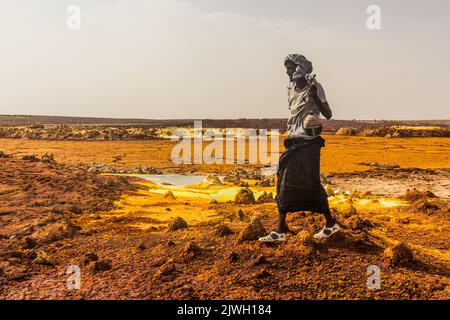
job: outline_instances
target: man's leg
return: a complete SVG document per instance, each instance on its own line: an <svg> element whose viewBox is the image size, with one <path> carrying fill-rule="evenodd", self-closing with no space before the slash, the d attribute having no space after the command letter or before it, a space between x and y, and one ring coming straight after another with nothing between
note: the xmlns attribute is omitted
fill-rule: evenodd
<svg viewBox="0 0 450 320"><path fill-rule="evenodd" d="M281 213L280 211L279 216L278 228L276 232L272 231L269 235L259 238L259 241L264 242L286 241L286 236L285 234L289 229L285 220L286 220L286 213Z"/></svg>
<svg viewBox="0 0 450 320"><path fill-rule="evenodd" d="M287 224L286 221L286 213L279 213L279 217L278 228L277 232L280 233L286 233L288 230L289 229Z"/></svg>
<svg viewBox="0 0 450 320"><path fill-rule="evenodd" d="M326 220L326 226L320 231L314 235L315 240L316 239L325 239L332 235L333 234L339 231L341 228L337 223L335 219L331 216L331 212L328 206L327 208L324 213L323 213Z"/></svg>
<svg viewBox="0 0 450 320"><path fill-rule="evenodd" d="M326 220L326 227L332 227L336 222L336 221L332 216L329 207L327 207L326 211L323 213Z"/></svg>

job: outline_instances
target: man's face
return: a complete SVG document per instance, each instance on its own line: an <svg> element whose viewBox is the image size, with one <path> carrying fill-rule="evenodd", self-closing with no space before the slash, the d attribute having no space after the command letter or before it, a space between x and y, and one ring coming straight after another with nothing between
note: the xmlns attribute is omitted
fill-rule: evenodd
<svg viewBox="0 0 450 320"><path fill-rule="evenodd" d="M290 81L293 81L293 77L294 73L296 70L296 64L290 61L285 62L286 72L289 77Z"/></svg>

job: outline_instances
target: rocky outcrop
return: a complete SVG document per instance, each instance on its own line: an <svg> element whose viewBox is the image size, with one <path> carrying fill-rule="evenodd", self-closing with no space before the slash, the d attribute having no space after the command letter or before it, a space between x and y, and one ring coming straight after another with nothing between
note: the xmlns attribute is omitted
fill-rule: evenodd
<svg viewBox="0 0 450 320"><path fill-rule="evenodd" d="M241 184L241 179L261 180L262 178L261 172L258 170L248 170L241 168L237 168L237 169L226 174L223 180L234 184L239 185L240 182Z"/></svg>
<svg viewBox="0 0 450 320"><path fill-rule="evenodd" d="M171 200L175 200L176 198L171 190L169 190L164 194L164 198L170 199Z"/></svg>
<svg viewBox="0 0 450 320"><path fill-rule="evenodd" d="M132 168L127 168L113 167L103 164L97 163L93 162L95 163L90 164L87 169L89 172L100 173L123 174L162 174L162 171L156 168L152 167L140 166Z"/></svg>
<svg viewBox="0 0 450 320"><path fill-rule="evenodd" d="M176 218L172 220L169 224L168 229L170 231L174 231L188 228L188 225L186 221L180 217L176 217Z"/></svg>
<svg viewBox="0 0 450 320"><path fill-rule="evenodd" d="M243 210L239 208L236 213L236 215L235 215L237 220L242 221L249 221L250 219L243 211Z"/></svg>
<svg viewBox="0 0 450 320"><path fill-rule="evenodd" d="M260 186L261 187L271 187L275 186L275 175L270 175L272 176L267 176L262 178L256 185Z"/></svg>
<svg viewBox="0 0 450 320"><path fill-rule="evenodd" d="M334 134L339 135L354 136L359 134L360 132L357 128L349 127L343 127L341 128Z"/></svg>
<svg viewBox="0 0 450 320"><path fill-rule="evenodd" d="M216 229L215 232L216 235L222 237L233 234L233 233L229 227L225 224L221 223L223 224L219 224Z"/></svg>
<svg viewBox="0 0 450 320"><path fill-rule="evenodd" d="M257 203L259 204L264 203L269 203L274 202L274 200L273 193L271 192L267 193L265 190L258 198L256 202Z"/></svg>
<svg viewBox="0 0 450 320"><path fill-rule="evenodd" d="M223 186L224 184L220 179L218 175L216 174L210 174L200 183L201 187L205 188L213 186Z"/></svg>
<svg viewBox="0 0 450 320"><path fill-rule="evenodd" d="M0 127L0 137L8 138L23 139L66 140L97 140L101 141L110 140L150 140L159 139L158 129L154 128L141 128L129 126L109 127L90 125L45 125L39 124L25 127L23 126L14 126Z"/></svg>
<svg viewBox="0 0 450 320"><path fill-rule="evenodd" d="M258 218L253 218L244 228L240 233L238 237L238 241L241 242L251 240L256 240L261 237L266 235L266 231L262 224Z"/></svg>
<svg viewBox="0 0 450 320"><path fill-rule="evenodd" d="M418 200L428 199L432 198L436 198L435 194L428 190L422 191L417 190L416 188L411 188L413 189L408 189L405 194L400 197L400 199L405 200L412 203L417 201Z"/></svg>
<svg viewBox="0 0 450 320"><path fill-rule="evenodd" d="M383 259L384 263L390 266L407 266L414 262L414 257L412 252L410 248L407 243L403 242L398 242L391 246L386 248L383 255Z"/></svg>
<svg viewBox="0 0 450 320"><path fill-rule="evenodd" d="M235 204L254 204L255 202L255 197L253 192L248 188L243 188L239 190L239 191L236 195L234 200Z"/></svg>
<svg viewBox="0 0 450 320"><path fill-rule="evenodd" d="M9 158L10 156L6 154L2 151L0 151L0 158Z"/></svg>
<svg viewBox="0 0 450 320"><path fill-rule="evenodd" d="M102 272L107 271L112 269L112 261L108 259L104 260L99 260L94 262L92 269L95 272Z"/></svg>

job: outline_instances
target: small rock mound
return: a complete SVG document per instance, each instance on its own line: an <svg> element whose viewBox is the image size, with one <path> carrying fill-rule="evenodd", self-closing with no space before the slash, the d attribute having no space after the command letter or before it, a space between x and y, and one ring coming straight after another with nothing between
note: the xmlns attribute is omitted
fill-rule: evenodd
<svg viewBox="0 0 450 320"><path fill-rule="evenodd" d="M327 177L321 174L320 175L320 181L323 186L328 185L332 184L331 183Z"/></svg>
<svg viewBox="0 0 450 320"><path fill-rule="evenodd" d="M358 199L362 198L362 193L358 190L355 188L354 187L350 193L349 197L353 199Z"/></svg>
<svg viewBox="0 0 450 320"><path fill-rule="evenodd" d="M358 216L354 215L355 216L352 216L346 220L344 222L345 225L352 230L366 230L371 228L374 227L373 223L368 220L362 219Z"/></svg>
<svg viewBox="0 0 450 320"><path fill-rule="evenodd" d="M101 260L99 261L95 261L94 265L93 266L93 271L96 272L100 272L107 271L112 269L112 264L111 260Z"/></svg>
<svg viewBox="0 0 450 320"><path fill-rule="evenodd" d="M313 234L307 231L304 230L300 232L295 236L303 243L303 245L310 247L315 247L316 245L316 243L313 237Z"/></svg>
<svg viewBox="0 0 450 320"><path fill-rule="evenodd" d="M323 226L323 222L320 217L316 216L317 217L312 216L308 216L304 219L303 220L303 228L309 232L316 232L320 230Z"/></svg>
<svg viewBox="0 0 450 320"><path fill-rule="evenodd" d="M241 179L261 180L262 176L260 171L258 170L246 170L242 168L237 168L237 169L233 171L226 174L223 180L231 183L238 184L241 182Z"/></svg>
<svg viewBox="0 0 450 320"><path fill-rule="evenodd" d="M201 182L201 186L203 187L216 186L223 186L224 184L220 179L218 175L216 174L210 174Z"/></svg>
<svg viewBox="0 0 450 320"><path fill-rule="evenodd" d="M170 190L166 192L164 196L164 198L171 199L171 200L175 200L176 198L171 190Z"/></svg>
<svg viewBox="0 0 450 320"><path fill-rule="evenodd" d="M404 195L399 198L405 200L412 203L413 207L419 211L424 212L431 213L429 212L440 210L440 207L435 203L437 198L435 194L428 190L421 191L414 188L412 189L408 189Z"/></svg>
<svg viewBox="0 0 450 320"><path fill-rule="evenodd" d="M244 188L249 187L249 183L244 181L240 181L238 184L238 186L242 187Z"/></svg>
<svg viewBox="0 0 450 320"><path fill-rule="evenodd" d="M37 162L40 160L35 156L37 155L32 154L34 155L24 155L22 158L22 160L33 162Z"/></svg>
<svg viewBox="0 0 450 320"><path fill-rule="evenodd" d="M275 176L273 175L269 176L267 176L262 178L261 181L258 182L257 185L263 187L271 187L275 186Z"/></svg>
<svg viewBox="0 0 450 320"><path fill-rule="evenodd" d="M94 162L95 163L93 163L89 165L87 170L88 172L103 173L117 173L117 171L116 169L109 166L103 164L99 164Z"/></svg>
<svg viewBox="0 0 450 320"><path fill-rule="evenodd" d="M236 213L236 219L242 221L249 221L250 219L243 211L242 209L238 209L238 211Z"/></svg>
<svg viewBox="0 0 450 320"><path fill-rule="evenodd" d="M355 136L359 134L360 132L357 128L349 127L343 127L341 128L334 134L338 135Z"/></svg>
<svg viewBox="0 0 450 320"><path fill-rule="evenodd" d="M236 195L234 200L235 204L253 204L255 203L255 199L254 194L249 188L243 188L239 190L239 191Z"/></svg>
<svg viewBox="0 0 450 320"><path fill-rule="evenodd" d="M46 153L41 157L41 161L44 163L52 165L56 165L57 164L54 158L54 157L53 153Z"/></svg>
<svg viewBox="0 0 450 320"><path fill-rule="evenodd" d="M195 242L191 241L184 247L184 248L183 252L185 256L192 257L194 257L198 255L202 252L202 250Z"/></svg>
<svg viewBox="0 0 450 320"><path fill-rule="evenodd" d="M176 243L174 241L170 240L167 242L167 246L171 247L176 246Z"/></svg>
<svg viewBox="0 0 450 320"><path fill-rule="evenodd" d="M229 256L229 258L228 256L230 262L235 262L239 260L239 255L235 252L233 250Z"/></svg>
<svg viewBox="0 0 450 320"><path fill-rule="evenodd" d="M221 224L219 225L218 225L215 231L215 233L217 236L221 236L221 237L225 236L230 235L233 233L230 228L226 225L225 224Z"/></svg>
<svg viewBox="0 0 450 320"><path fill-rule="evenodd" d="M174 290L172 295L172 299L177 300L198 300L199 298L195 291L195 289L190 285L185 285L183 286L178 288Z"/></svg>
<svg viewBox="0 0 450 320"><path fill-rule="evenodd" d="M404 242L397 242L396 244L390 247L386 248L384 252L383 259L384 263L390 266L406 266L414 262L414 257L412 252L409 246Z"/></svg>
<svg viewBox="0 0 450 320"><path fill-rule="evenodd" d="M79 214L79 215L83 214L83 209L79 206L76 204L72 204L68 209L68 211L75 214Z"/></svg>
<svg viewBox="0 0 450 320"><path fill-rule="evenodd" d="M90 252L92 253L88 253L85 255L84 264L89 264L91 262L99 261L97 260L99 259L97 255L97 254Z"/></svg>
<svg viewBox="0 0 450 320"><path fill-rule="evenodd" d="M325 191L326 192L328 197L334 196L335 194L333 188L328 184L327 183L324 187Z"/></svg>
<svg viewBox="0 0 450 320"><path fill-rule="evenodd" d="M260 221L260 219L254 218L250 221L250 222L240 233L238 239L239 242L241 242L249 240L256 240L261 237L265 235L267 233L265 229Z"/></svg>
<svg viewBox="0 0 450 320"><path fill-rule="evenodd" d="M169 276L174 274L176 270L176 268L173 259L169 259L169 260L159 267L159 268L155 274L155 278L159 278L163 276Z"/></svg>
<svg viewBox="0 0 450 320"><path fill-rule="evenodd" d="M257 272L253 274L254 278L259 279L263 279L272 277L272 273L267 270L263 269L264 270L257 271Z"/></svg>
<svg viewBox="0 0 450 320"><path fill-rule="evenodd" d="M343 218L349 218L353 216L357 215L357 211L353 205L351 204L350 204L344 208L341 214Z"/></svg>
<svg viewBox="0 0 450 320"><path fill-rule="evenodd" d="M274 202L273 192L267 193L265 190L259 197L257 201L255 201L259 204L264 203L269 203Z"/></svg>
<svg viewBox="0 0 450 320"><path fill-rule="evenodd" d="M437 198L435 194L428 190L424 191L420 191L414 188L412 189L407 189L406 193L402 196L401 195L400 199L405 200L412 203L414 202L422 199Z"/></svg>
<svg viewBox="0 0 450 320"><path fill-rule="evenodd" d="M266 263L268 262L266 257L262 254L258 256L255 260L253 264L255 266L261 265Z"/></svg>
<svg viewBox="0 0 450 320"><path fill-rule="evenodd" d="M162 174L162 172L160 169L153 167L138 166L138 167L128 170L128 173L147 174Z"/></svg>
<svg viewBox="0 0 450 320"><path fill-rule="evenodd" d="M37 253L37 257L34 259L34 263L44 265L50 266L54 266L56 263L54 259L48 254L45 252L41 250L40 249Z"/></svg>
<svg viewBox="0 0 450 320"><path fill-rule="evenodd" d="M437 205L431 202L427 199L422 198L414 202L414 207L418 210L424 212L430 212L440 210L440 207Z"/></svg>
<svg viewBox="0 0 450 320"><path fill-rule="evenodd" d="M361 194L362 198L370 198L374 196L371 191L366 191Z"/></svg>
<svg viewBox="0 0 450 320"><path fill-rule="evenodd" d="M169 231L173 231L181 229L185 229L188 228L188 225L186 221L180 217L177 217L169 223L168 229Z"/></svg>
<svg viewBox="0 0 450 320"><path fill-rule="evenodd" d="M30 249L36 247L38 244L35 240L29 237L26 237L23 242L23 249Z"/></svg>
<svg viewBox="0 0 450 320"><path fill-rule="evenodd" d="M6 154L2 151L0 151L0 158L9 158L10 156Z"/></svg>
<svg viewBox="0 0 450 320"><path fill-rule="evenodd" d="M307 255L314 254L317 250L317 244L313 237L313 233L304 230L300 232L294 237L294 238L290 247L295 247L295 250L301 249L300 250ZM299 248L298 244L302 245Z"/></svg>
<svg viewBox="0 0 450 320"><path fill-rule="evenodd" d="M354 203L353 198L349 196L345 201L346 204L353 204Z"/></svg>

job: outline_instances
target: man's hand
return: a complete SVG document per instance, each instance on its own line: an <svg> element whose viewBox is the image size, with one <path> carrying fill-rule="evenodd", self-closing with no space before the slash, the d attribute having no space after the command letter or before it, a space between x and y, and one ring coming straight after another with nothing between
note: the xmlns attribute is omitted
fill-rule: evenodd
<svg viewBox="0 0 450 320"><path fill-rule="evenodd" d="M314 97L317 97L317 86L315 85L311 85L310 90L309 89L310 94Z"/></svg>

